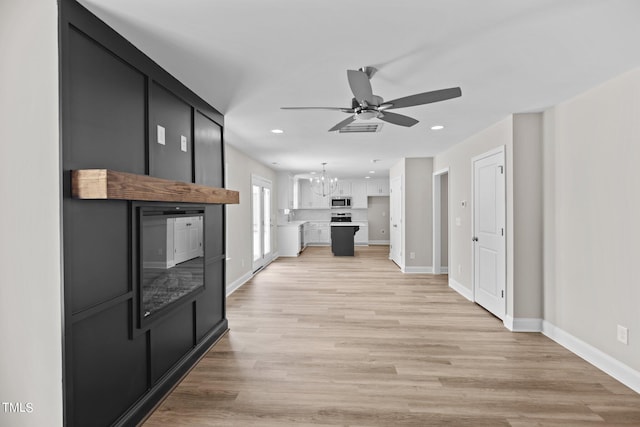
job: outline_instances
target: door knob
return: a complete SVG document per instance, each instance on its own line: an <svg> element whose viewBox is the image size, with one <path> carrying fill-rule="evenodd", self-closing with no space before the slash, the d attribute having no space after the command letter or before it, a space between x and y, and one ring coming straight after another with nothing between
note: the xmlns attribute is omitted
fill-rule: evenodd
<svg viewBox="0 0 640 427"><path fill-rule="evenodd" d="M478 240L478 238L477 237L473 237L472 240L472 241L477 242Z"/></svg>

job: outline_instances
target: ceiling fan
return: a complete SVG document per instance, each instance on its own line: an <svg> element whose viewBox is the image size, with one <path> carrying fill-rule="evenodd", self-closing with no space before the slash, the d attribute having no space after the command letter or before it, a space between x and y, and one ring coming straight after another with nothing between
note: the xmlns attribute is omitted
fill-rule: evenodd
<svg viewBox="0 0 640 427"><path fill-rule="evenodd" d="M281 109L301 110L312 109L341 111L352 115L332 127L329 131L337 131L348 125L357 119L366 119L377 118L389 123L406 127L410 127L418 123L417 119L388 111L393 109L409 107L442 101L461 96L461 89L457 87L421 93L400 98L385 102L382 97L373 94L370 79L377 70L372 67L364 67L358 70L347 70L348 83L354 96L351 108L331 107L281 107Z"/></svg>

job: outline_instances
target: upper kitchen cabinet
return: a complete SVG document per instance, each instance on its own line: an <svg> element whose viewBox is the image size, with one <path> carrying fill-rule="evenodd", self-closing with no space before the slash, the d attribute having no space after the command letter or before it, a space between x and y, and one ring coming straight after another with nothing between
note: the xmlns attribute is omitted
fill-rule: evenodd
<svg viewBox="0 0 640 427"><path fill-rule="evenodd" d="M367 191L367 183L362 180L356 180L351 182L351 188L352 208L357 209L364 209L368 208Z"/></svg>
<svg viewBox="0 0 640 427"><path fill-rule="evenodd" d="M304 179L299 181L299 185L300 197L299 202L298 209L330 209L330 196L324 196L319 195L312 191L311 186L309 180Z"/></svg>
<svg viewBox="0 0 640 427"><path fill-rule="evenodd" d="M390 192L389 191L389 183L388 179L371 179L367 181L367 196L389 196Z"/></svg>
<svg viewBox="0 0 640 427"><path fill-rule="evenodd" d="M278 209L298 209L297 196L297 182L291 174L285 172L281 172L277 174L278 190Z"/></svg>
<svg viewBox="0 0 640 427"><path fill-rule="evenodd" d="M334 196L351 196L352 194L352 182L350 181L344 181L338 180L336 191L331 195Z"/></svg>

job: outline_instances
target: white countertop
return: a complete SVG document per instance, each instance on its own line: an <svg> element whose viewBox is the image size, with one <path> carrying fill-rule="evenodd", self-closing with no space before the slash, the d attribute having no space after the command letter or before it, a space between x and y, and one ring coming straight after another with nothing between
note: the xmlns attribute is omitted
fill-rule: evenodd
<svg viewBox="0 0 640 427"><path fill-rule="evenodd" d="M292 221L290 222L278 224L279 227L298 227L310 221Z"/></svg>
<svg viewBox="0 0 640 427"><path fill-rule="evenodd" d="M330 226L356 226L361 227L359 226L364 226L368 225L368 223L358 222L332 222L331 221Z"/></svg>

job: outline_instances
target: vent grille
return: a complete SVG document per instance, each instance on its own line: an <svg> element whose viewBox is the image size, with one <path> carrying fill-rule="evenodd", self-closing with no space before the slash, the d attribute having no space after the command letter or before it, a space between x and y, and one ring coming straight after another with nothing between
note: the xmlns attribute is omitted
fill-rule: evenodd
<svg viewBox="0 0 640 427"><path fill-rule="evenodd" d="M354 124L352 123L340 129L338 133L372 133L379 132L384 124L382 123L358 123Z"/></svg>

